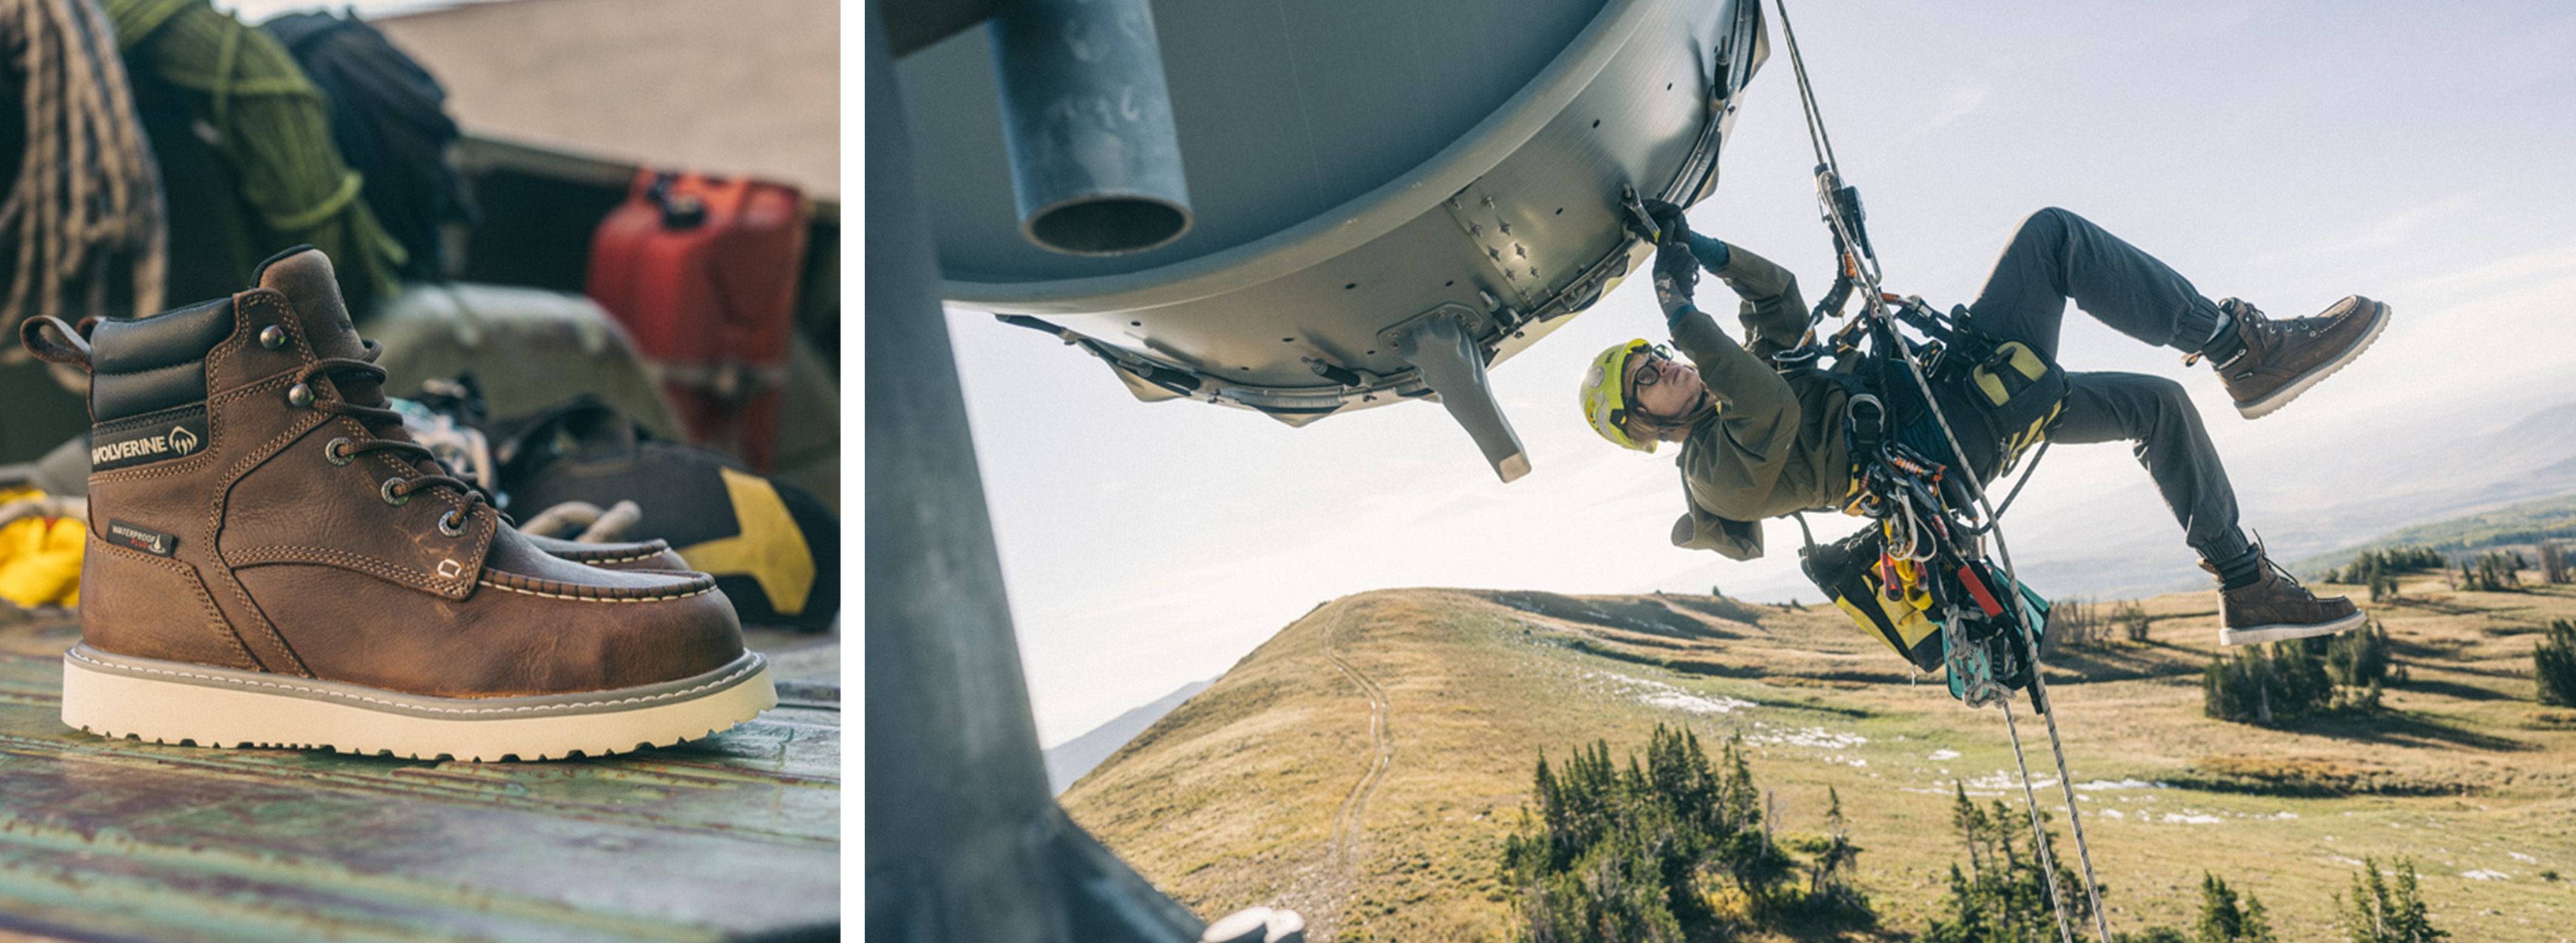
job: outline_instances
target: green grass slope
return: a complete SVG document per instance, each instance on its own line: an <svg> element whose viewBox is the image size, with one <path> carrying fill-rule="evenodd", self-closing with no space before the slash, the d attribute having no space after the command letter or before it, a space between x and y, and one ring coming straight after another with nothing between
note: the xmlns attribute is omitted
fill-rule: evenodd
<svg viewBox="0 0 2576 943"><path fill-rule="evenodd" d="M2361 552L2404 546L2426 547L2454 557L2479 551L2504 549L2532 551L2538 543L2576 541L2576 494L2513 504L2490 511L2400 530L2377 540L2299 561L2293 568L2303 574L2320 572L2347 564Z"/></svg>
<svg viewBox="0 0 2576 943"><path fill-rule="evenodd" d="M1513 932L1508 892L1492 878L1500 845L1518 819L1534 760L1602 737L1618 755L1642 745L1655 723L1685 723L1705 738L1745 737L1780 832L1818 831L1829 786L1840 790L1886 939L1920 932L1957 848L1947 806L1953 785L2018 803L2018 784L1999 712L1966 710L1829 609L1750 605L1708 596L1570 597L1524 592L1421 589L1369 592L1319 605L1073 786L1061 798L1074 817L1163 888L1203 914L1262 904L1301 910L1322 940L1504 940ZM2415 856L2438 923L2460 940L2559 940L2576 927L2576 880L2544 880L2544 871L2576 875L2576 712L2536 705L2528 655L2539 625L2576 614L2576 587L2466 594L2421 577L2404 585L2405 599L2377 607L2407 673L2379 713L2269 730L2203 718L2198 674L2215 647L2214 598L2207 593L2150 598L2150 641L2062 653L2048 675L2114 929L2188 923L2203 868L2262 898L2292 940L2332 940L2332 896L2347 887L2362 857ZM2045 801L2055 792L2042 726L2024 712L2022 730Z"/></svg>

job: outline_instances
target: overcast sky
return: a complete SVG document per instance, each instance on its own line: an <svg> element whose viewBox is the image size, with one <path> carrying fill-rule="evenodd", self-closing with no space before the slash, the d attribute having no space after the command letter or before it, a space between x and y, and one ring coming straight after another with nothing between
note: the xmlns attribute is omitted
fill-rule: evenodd
<svg viewBox="0 0 2576 943"><path fill-rule="evenodd" d="M2397 320L2370 354L2284 411L2253 424L2236 417L2214 377L2071 312L2062 358L2073 369L2135 370L2179 378L2193 392L2230 466L2294 474L2303 462L2370 462L2373 432L2391 423L2462 422L2442 409L2476 399L2575 400L2576 252L2576 10L2561 4L2289 3L2197 5L1794 3L1806 58L1846 174L1861 187L1891 288L1948 303L1970 299L2014 225L2039 206L2069 207L2172 263L2212 298L2237 294L2280 316L2305 315L2350 292L2390 300ZM1571 394L1583 361L1607 344L1660 329L1649 288L1636 278L1543 343L1495 369L1494 384L1535 465L1527 479L1502 486L1442 410L1426 403L1368 410L1293 430L1256 414L1192 402L1138 403L1091 357L976 312L951 312L972 424L1043 742L1052 745L1191 680L1212 677L1318 602L1375 587L1472 586L1591 593L1722 588L1776 600L1797 589L1794 527L1775 521L1771 559L1745 565L1668 546L1666 532L1682 506L1670 453L1650 458L1609 448L1582 425ZM1780 260L1816 293L1831 274L1808 175L1811 160L1774 17L1774 56L1755 80L1723 157L1719 191L1690 214L1695 228ZM2124 445L2057 448L2009 530L2031 548L2080 539L2089 521L2169 518ZM2168 563L2190 559L2175 528Z"/></svg>

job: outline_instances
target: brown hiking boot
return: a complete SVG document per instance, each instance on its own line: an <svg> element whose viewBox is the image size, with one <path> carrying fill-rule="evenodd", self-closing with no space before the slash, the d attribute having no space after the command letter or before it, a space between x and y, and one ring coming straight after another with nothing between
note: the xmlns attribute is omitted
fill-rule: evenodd
<svg viewBox="0 0 2576 943"><path fill-rule="evenodd" d="M2266 557L2260 559L2261 578L2255 583L2232 590L2221 588L2222 623L2219 637L2222 645L2241 645L2333 634L2362 625L2366 617L2344 596L2317 598ZM2216 576L2216 567L2204 561L2201 567Z"/></svg>
<svg viewBox="0 0 2576 943"><path fill-rule="evenodd" d="M2388 305L2356 295L2340 300L2316 316L2274 322L2250 304L2230 297L2219 304L2232 315L2243 350L2226 363L2213 365L2241 414L2252 420L2277 410L2359 356L2383 332L2391 313ZM2200 360L2199 353L2185 357L2186 364Z"/></svg>
<svg viewBox="0 0 2576 943"><path fill-rule="evenodd" d="M143 319L101 321L86 346L59 319L36 318L22 335L41 358L92 370L91 536L83 562L83 641L67 652L61 716L68 725L106 735L206 745L268 745L476 760L604 754L678 742L735 726L776 702L763 658L744 649L732 608L707 574L604 571L546 554L412 440L385 402L373 347L350 328L327 258L306 248L263 263L252 290Z"/></svg>

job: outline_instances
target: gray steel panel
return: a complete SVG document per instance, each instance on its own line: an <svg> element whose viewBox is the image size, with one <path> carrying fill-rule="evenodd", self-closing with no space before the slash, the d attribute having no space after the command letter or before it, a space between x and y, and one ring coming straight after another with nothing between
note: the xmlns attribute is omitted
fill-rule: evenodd
<svg viewBox="0 0 2576 943"><path fill-rule="evenodd" d="M1644 247L1623 231L1622 188L1687 203L1708 192L1733 96L1766 54L1756 0L1613 0L1499 105L1425 158L1318 212L1308 199L1329 189L1296 179L1292 165L1252 191L1217 181L1235 166L1204 154L1240 155L1250 140L1270 158L1279 133L1206 140L1183 128L1183 152L1201 228L1172 247L1116 259L1067 259L1051 272L1084 268L1096 274L1039 280L986 274L960 259L1000 257L991 228L1014 239L1006 183L993 188L993 206L940 217L947 297L956 304L1041 317L1104 358L1205 377L1189 397L1263 410L1296 425L1339 411L1426 394L1412 366L1396 355L1385 331L1436 307L1459 304L1484 314L1472 330L1493 363L1523 349L1644 260ZM984 154L923 150L925 161L957 167L990 157L1000 173L997 146ZM1273 201L1257 234L1238 202L1255 193ZM1245 112L1284 108L1276 88L1239 90L1257 100ZM1351 121L1384 135L1400 104ZM1316 360L1361 375L1358 383L1318 376ZM1166 62L1199 55L1166 32ZM1333 130L1308 127L1293 136L1308 142L1340 142ZM1386 4L1380 21L1399 21L1412 4ZM1345 74L1323 84L1361 94ZM1146 381L1129 379L1142 397L1161 398ZM1212 252L1213 231L1236 243ZM1176 109L1189 83L1174 75ZM1249 43L1240 56L1257 60L1259 43ZM1723 58L1728 76L1710 74Z"/></svg>

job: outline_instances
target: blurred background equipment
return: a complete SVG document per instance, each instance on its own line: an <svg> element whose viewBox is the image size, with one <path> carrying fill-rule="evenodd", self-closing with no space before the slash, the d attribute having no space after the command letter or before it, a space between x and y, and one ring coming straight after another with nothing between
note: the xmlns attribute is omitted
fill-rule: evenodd
<svg viewBox="0 0 2576 943"><path fill-rule="evenodd" d="M18 189L57 201L12 200L0 263L30 304L64 305L67 315L150 313L170 302L230 295L258 259L301 240L331 254L360 328L384 340L394 393L473 369L496 415L524 414L582 393L600 397L663 441L702 443L838 508L838 12L820 0L740 0L712 18L699 0L515 0L503 3L403 4L389 17L294 12L251 26L227 11L270 12L293 4L180 0L8 0L5 30L44 29L43 39L0 66L0 161ZM84 432L81 399L24 358L0 357L1 462L29 460ZM143 183L99 176L119 167L164 183L166 209ZM103 160L70 161L73 138L51 131L80 121L81 146ZM155 267L141 240L166 230L167 265ZM131 155L118 164L113 118L123 109ZM64 239L22 238L37 223L71 227ZM126 94L62 95L86 84L131 86ZM622 206L643 226L608 225ZM584 292L615 296L616 317ZM674 206L632 207L649 193ZM617 258L594 265L595 241Z"/></svg>
<svg viewBox="0 0 2576 943"><path fill-rule="evenodd" d="M325 13L287 14L262 22L259 28L282 43L329 102L332 137L346 163L364 180L363 197L385 230L401 245L404 253L396 268L406 279L437 279L447 270L440 228L451 223L472 224L479 217L460 177L447 162L448 150L460 136L459 126L445 113L446 92L434 76L362 20Z"/></svg>
<svg viewBox="0 0 2576 943"><path fill-rule="evenodd" d="M586 293L626 325L683 422L691 442L732 456L758 472L772 469L799 269L805 250L806 219L795 188L753 180L644 169L637 174L628 199L601 222L592 243Z"/></svg>
<svg viewBox="0 0 2576 943"><path fill-rule="evenodd" d="M26 482L21 466L16 469L0 468L0 603L23 608L77 606L82 555L87 532L86 501L81 498L49 494Z"/></svg>
<svg viewBox="0 0 2576 943"><path fill-rule="evenodd" d="M95 315L148 313L159 309L163 298L167 246L161 183L152 146L137 119L128 76L107 17L93 0L0 0L0 123L0 175L10 181L0 212L0 333L14 342L0 346L0 403L10 404L8 420L0 423L0 462L27 459L87 426L78 397L68 391L71 377L54 377L14 344L18 323L32 314L77 320Z"/></svg>
<svg viewBox="0 0 2576 943"><path fill-rule="evenodd" d="M108 0L106 5L135 82L135 96L155 145L187 138L204 146L163 147L158 153L172 196L173 256L168 298L194 300L230 295L256 262L289 245L310 244L332 258L351 314L361 319L395 289L395 274L408 255L360 197L365 178L347 165L329 132L331 103L279 41L200 0Z"/></svg>
<svg viewBox="0 0 2576 943"><path fill-rule="evenodd" d="M129 275L122 313L142 315L160 309L165 246L161 188L150 145L136 119L127 74L106 16L92 0L0 0L0 48L12 56L1 70L18 93L0 107L0 165L12 182L0 210L0 229L14 251L0 253L0 268L8 272L6 303L0 303L0 332L14 338L18 322L28 314L79 318L107 314L111 262Z"/></svg>
<svg viewBox="0 0 2576 943"><path fill-rule="evenodd" d="M659 439L603 401L583 395L531 414L500 419L487 427L504 509L553 535L582 540L665 540L693 569L714 575L745 625L821 630L836 624L840 603L840 524L832 511L803 489L755 474L715 452ZM612 526L592 536L582 534L604 521Z"/></svg>

